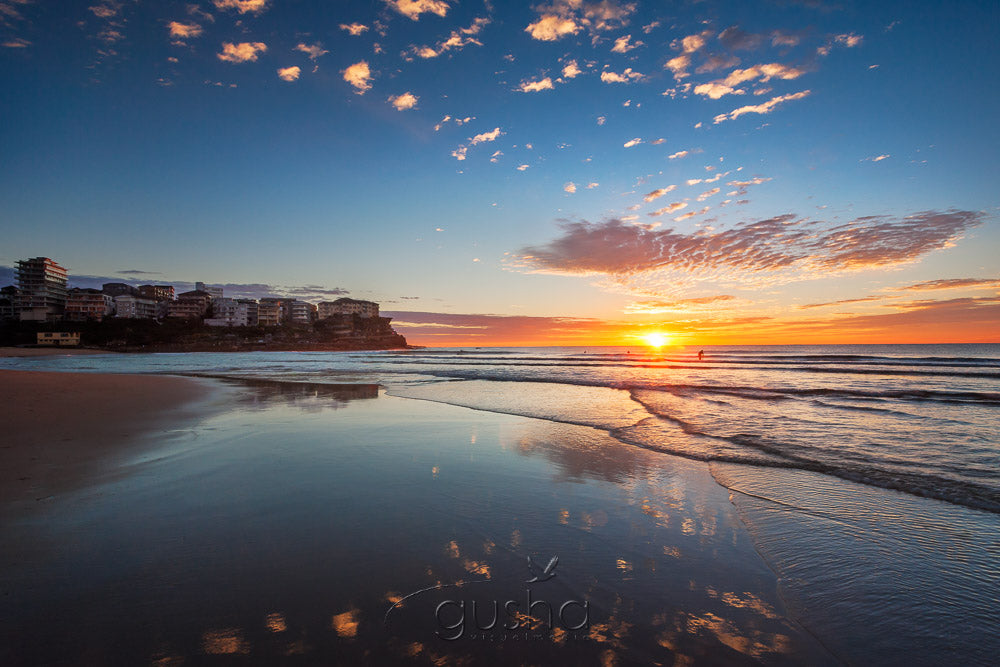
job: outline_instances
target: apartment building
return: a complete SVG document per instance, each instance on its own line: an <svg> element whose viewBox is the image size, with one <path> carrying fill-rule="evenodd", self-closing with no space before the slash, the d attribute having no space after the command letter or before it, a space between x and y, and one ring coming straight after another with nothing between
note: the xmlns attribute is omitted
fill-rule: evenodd
<svg viewBox="0 0 1000 667"><path fill-rule="evenodd" d="M115 305L114 298L100 290L80 288L73 288L68 291L64 309L64 319L70 321L100 321L114 313Z"/></svg>
<svg viewBox="0 0 1000 667"><path fill-rule="evenodd" d="M38 257L17 262L17 279L19 292L16 307L19 319L27 321L49 321L61 319L65 309L67 293L67 270L51 259L44 257Z"/></svg>

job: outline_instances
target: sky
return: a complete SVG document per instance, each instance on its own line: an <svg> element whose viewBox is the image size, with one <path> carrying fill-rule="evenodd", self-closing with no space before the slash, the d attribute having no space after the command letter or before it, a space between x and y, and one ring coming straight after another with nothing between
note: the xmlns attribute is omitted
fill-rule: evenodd
<svg viewBox="0 0 1000 667"><path fill-rule="evenodd" d="M17 259L46 255L69 269L72 286L112 282L222 285L229 296L287 295L318 302L344 295L377 301L411 343L427 345L631 345L655 331L677 345L828 343L1000 342L1000 133L995 112L1000 106L1000 6L995 2L862 2L811 0L668 2L556 0L534 4L441 0L304 1L0 0L0 282L8 284Z"/></svg>

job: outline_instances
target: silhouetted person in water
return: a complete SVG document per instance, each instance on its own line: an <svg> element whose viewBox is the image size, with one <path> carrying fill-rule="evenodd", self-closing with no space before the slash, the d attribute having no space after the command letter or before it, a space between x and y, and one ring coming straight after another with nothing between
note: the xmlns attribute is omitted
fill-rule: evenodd
<svg viewBox="0 0 1000 667"><path fill-rule="evenodd" d="M699 361L702 361L704 356L704 351L702 350L698 352L698 357Z"/></svg>

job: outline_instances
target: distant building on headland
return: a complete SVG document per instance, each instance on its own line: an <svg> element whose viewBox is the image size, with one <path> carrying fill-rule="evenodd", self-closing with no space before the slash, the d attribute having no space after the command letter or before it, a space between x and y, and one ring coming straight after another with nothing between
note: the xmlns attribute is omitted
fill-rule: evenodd
<svg viewBox="0 0 1000 667"><path fill-rule="evenodd" d="M258 326L278 326L283 322L282 300L275 298L261 298L258 304Z"/></svg>
<svg viewBox="0 0 1000 667"><path fill-rule="evenodd" d="M158 302L154 300L126 294L114 297L115 309L115 317L126 319L155 319L161 316Z"/></svg>
<svg viewBox="0 0 1000 667"><path fill-rule="evenodd" d="M206 292L198 290L192 290L178 295L177 300L170 303L169 306L167 316L173 318L200 318L205 316L211 302L211 295Z"/></svg>
<svg viewBox="0 0 1000 667"><path fill-rule="evenodd" d="M136 286L123 282L103 282L101 289L68 287L68 271L50 258L38 257L17 262L17 284L0 289L0 321L21 320L40 323L67 322L96 323L106 319L160 321L170 317L176 322L162 329L169 336L183 336L187 327L181 322L190 320L192 340L197 344L208 344L214 334L199 330L200 326L237 328L256 327L284 327L278 330L263 332L225 332L219 340L229 341L242 335L255 344L285 339L308 345L326 344L335 341L351 344L405 344L405 339L390 328L390 318L379 317L379 303L343 297L318 304L290 297L274 296L259 299L225 297L223 288L196 281L196 289L176 294L174 286L153 284ZM139 323L121 323L108 327L80 326L84 339L109 337L113 345L124 345L125 339L154 340L159 335ZM79 344L80 334L69 332L46 332L44 337L39 334L38 344L53 345ZM39 327L52 329L51 325L27 328L33 338Z"/></svg>
<svg viewBox="0 0 1000 667"><path fill-rule="evenodd" d="M208 293L213 301L217 299L222 299L224 296L224 289L221 287L213 287L207 286L204 282L198 281L195 285L195 290Z"/></svg>
<svg viewBox="0 0 1000 667"><path fill-rule="evenodd" d="M363 318L379 317L379 305L374 302L362 300L357 300L344 297L331 302L322 302L318 304L318 313L319 319L326 319L335 315L344 315L357 314Z"/></svg>
<svg viewBox="0 0 1000 667"><path fill-rule="evenodd" d="M138 287L138 295L143 298L151 299L155 301L173 301L175 297L174 287L166 285L143 285Z"/></svg>
<svg viewBox="0 0 1000 667"><path fill-rule="evenodd" d="M17 277L19 293L15 307L19 318L24 321L54 321L62 318L65 309L67 294L67 270L51 259L44 257L38 257L17 262Z"/></svg>
<svg viewBox="0 0 1000 667"><path fill-rule="evenodd" d="M114 313L115 309L115 302L114 298L101 290L93 289L73 288L68 291L63 318L68 321L100 321Z"/></svg>
<svg viewBox="0 0 1000 667"><path fill-rule="evenodd" d="M316 318L317 308L314 304L304 301L292 299L287 301L283 304L286 321L307 324L313 322Z"/></svg>

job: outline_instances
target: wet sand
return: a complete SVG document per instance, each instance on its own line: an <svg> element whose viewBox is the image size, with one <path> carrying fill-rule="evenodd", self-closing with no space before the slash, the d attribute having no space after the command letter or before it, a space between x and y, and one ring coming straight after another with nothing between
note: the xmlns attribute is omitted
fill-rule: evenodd
<svg viewBox="0 0 1000 667"><path fill-rule="evenodd" d="M67 355L82 355L111 354L108 351L96 349L68 347L0 347L0 357L37 357Z"/></svg>
<svg viewBox="0 0 1000 667"><path fill-rule="evenodd" d="M93 483L93 476L102 474L117 457L133 452L143 438L181 426L199 413L199 406L209 398L211 391L207 381L179 377L77 373L73 374L7 370L0 370L0 403L3 407L3 431L0 437L0 513L29 511L34 503L50 501L53 497L78 487Z"/></svg>
<svg viewBox="0 0 1000 667"><path fill-rule="evenodd" d="M757 554L724 489L715 483L704 464L623 445L599 430L384 395L371 385L336 387L265 383L239 386L226 396L227 406L153 438L141 460L103 457L87 482L0 524L4 534L38 546L31 558L0 563L0 664L169 664L225 658L271 664L291 659L322 664L828 664L831 656L785 611L775 576ZM71 442L112 443L113 431L89 412L119 399L136 410L152 401L177 405L194 390L182 377L52 376L20 375L18 385L46 387L49 415L61 414L55 406L78 406L76 421L47 425L50 436L69 436ZM484 632L495 600L500 604L500 625ZM60 395L51 382L88 388Z"/></svg>

